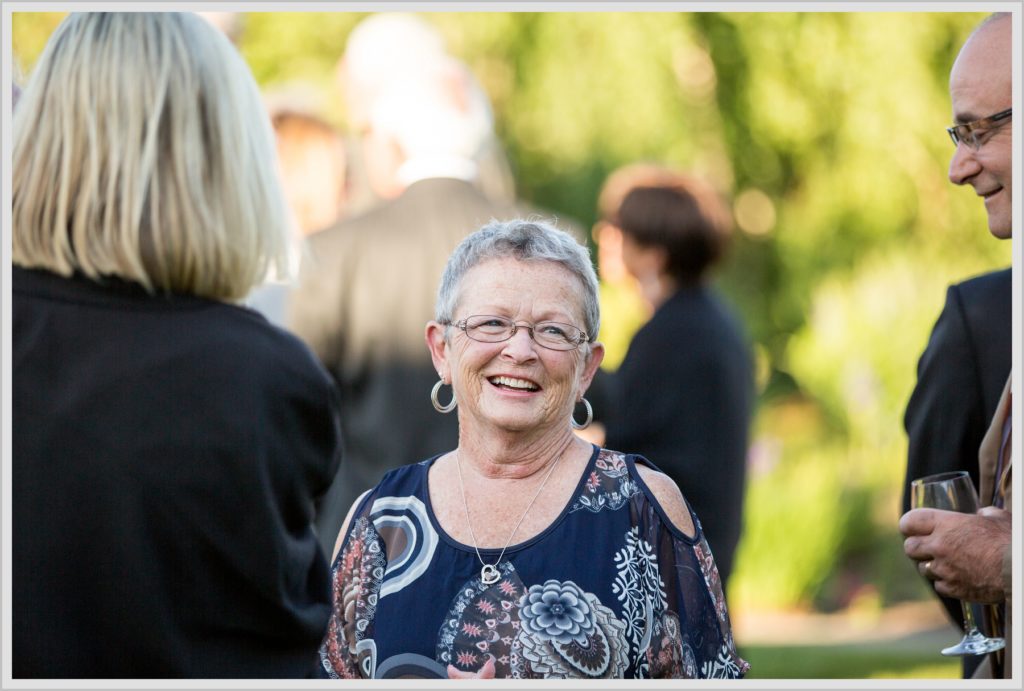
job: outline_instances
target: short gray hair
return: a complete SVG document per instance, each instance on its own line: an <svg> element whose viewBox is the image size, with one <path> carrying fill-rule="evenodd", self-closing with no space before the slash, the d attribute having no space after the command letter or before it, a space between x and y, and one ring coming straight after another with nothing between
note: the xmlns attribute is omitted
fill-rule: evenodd
<svg viewBox="0 0 1024 691"><path fill-rule="evenodd" d="M338 75L344 92L350 124L357 131L368 125L371 112L383 88L447 54L443 36L435 26L417 15L403 12L382 12L368 17L355 26L347 37L344 54L338 65Z"/></svg>
<svg viewBox="0 0 1024 691"><path fill-rule="evenodd" d="M475 266L489 260L511 257L523 261L549 261L562 265L580 280L582 291L585 328L589 342L595 341L600 327L600 313L598 295L598 280L587 248L581 245L569 234L544 221L517 219L498 221L494 219L467 237L458 245L449 259L442 276L437 298L435 318L441 324L451 324L459 295L459 286L466 273Z"/></svg>

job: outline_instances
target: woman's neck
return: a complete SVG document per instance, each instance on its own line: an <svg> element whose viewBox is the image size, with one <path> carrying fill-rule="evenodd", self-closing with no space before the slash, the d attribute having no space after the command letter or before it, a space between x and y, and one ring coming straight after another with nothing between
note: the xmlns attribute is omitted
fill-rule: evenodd
<svg viewBox="0 0 1024 691"><path fill-rule="evenodd" d="M538 436L525 437L521 434L477 435L460 430L459 456L466 468L472 468L472 472L489 479L523 479L546 471L549 466L577 444L586 444L569 430Z"/></svg>
<svg viewBox="0 0 1024 691"><path fill-rule="evenodd" d="M659 272L644 279L638 279L642 295L646 302L650 305L651 311L655 311L679 289L679 282L670 274L666 272Z"/></svg>

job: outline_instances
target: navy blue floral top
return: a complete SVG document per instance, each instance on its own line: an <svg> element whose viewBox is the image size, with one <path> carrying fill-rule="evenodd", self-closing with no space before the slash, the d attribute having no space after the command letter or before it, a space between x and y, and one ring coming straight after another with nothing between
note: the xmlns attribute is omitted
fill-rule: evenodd
<svg viewBox="0 0 1024 691"><path fill-rule="evenodd" d="M718 572L696 516L691 512L698 533L691 539L672 525L636 470L635 460L651 465L643 458L596 448L571 500L550 527L528 541L509 547L498 567L501 577L489 587L480 578L481 566L473 547L455 541L440 528L429 501L427 475L434 458L390 471L357 508L332 569L334 609L320 652L323 675L333 678L448 678L449 672L513 678L741 678L750 667L736 652ZM493 563L501 550L481 550L484 560Z"/></svg>

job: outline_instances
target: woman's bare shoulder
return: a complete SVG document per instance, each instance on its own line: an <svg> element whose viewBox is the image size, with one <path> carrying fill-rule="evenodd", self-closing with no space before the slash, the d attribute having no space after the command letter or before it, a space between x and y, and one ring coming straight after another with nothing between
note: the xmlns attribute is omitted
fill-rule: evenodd
<svg viewBox="0 0 1024 691"><path fill-rule="evenodd" d="M686 503L678 486L669 476L638 461L636 467L641 479L647 485L673 525L682 532L689 537L694 537L696 530Z"/></svg>

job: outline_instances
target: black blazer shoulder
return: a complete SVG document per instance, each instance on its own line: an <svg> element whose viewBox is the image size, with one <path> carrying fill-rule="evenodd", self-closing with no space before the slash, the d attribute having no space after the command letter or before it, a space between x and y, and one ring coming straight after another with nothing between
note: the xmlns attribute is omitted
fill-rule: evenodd
<svg viewBox="0 0 1024 691"><path fill-rule="evenodd" d="M916 477L954 470L968 470L977 481L977 452L1010 370L1012 355L1012 294L1011 269L1006 269L974 277L948 287L944 305L918 363L916 385L907 404L904 421L908 437L908 463L903 502L904 510L909 509L909 482Z"/></svg>
<svg viewBox="0 0 1024 691"><path fill-rule="evenodd" d="M330 607L327 565L311 525L314 500L326 489L340 462L340 425L335 385L302 342L249 309L194 297L149 295L139 286L112 278L98 282L15 267L13 272L12 365L13 472L18 489L14 498L15 676L180 677L304 676L311 673Z"/></svg>

